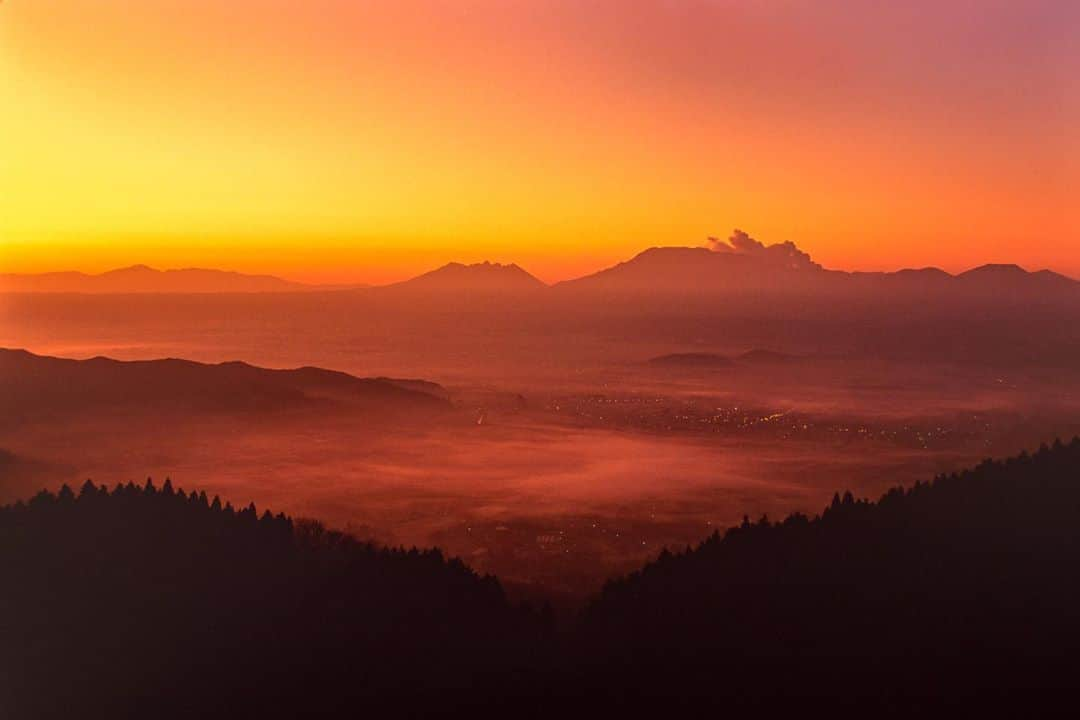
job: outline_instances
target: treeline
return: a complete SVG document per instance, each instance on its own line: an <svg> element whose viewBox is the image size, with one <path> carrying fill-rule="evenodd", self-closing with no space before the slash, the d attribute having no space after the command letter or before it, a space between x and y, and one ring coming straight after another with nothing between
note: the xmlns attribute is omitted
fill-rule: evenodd
<svg viewBox="0 0 1080 720"><path fill-rule="evenodd" d="M0 510L0 707L11 717L305 717L319 715L537 716L658 712L669 715L710 707L746 710L850 709L862 713L908 715L954 702L962 712L1030 711L1073 687L1080 640L1080 438L885 494L876 503L839 494L820 516L745 522L682 552L667 552L635 574L609 582L572 627L556 635L547 614L510 605L497 582L438 552L375 547L311 522L229 505L164 485L64 488Z"/></svg>
<svg viewBox="0 0 1080 720"><path fill-rule="evenodd" d="M631 576L609 582L584 612L583 635L592 666L601 670L613 663L631 671L607 680L640 682L642 670L658 694L721 695L731 691L762 701L784 695L877 702L886 697L893 706L910 710L946 697L981 705L1024 696L1034 701L1072 683L1080 637L1080 438L1003 461L985 461L974 469L888 492L875 503L838 494L820 516L792 515L781 522L749 520L684 552L667 552ZM715 676L720 685L704 681L702 673Z"/></svg>
<svg viewBox="0 0 1080 720"><path fill-rule="evenodd" d="M540 614L510 606L495 578L478 576L457 559L446 559L439 550L391 549L363 543L312 521L295 521L283 515L258 514L253 504L239 511L219 499L146 482L145 486L121 485L110 491L88 481L77 494L67 487L0 509L0 704L4 717L246 717L256 711L276 717L340 707L384 709L390 701L453 704L455 694L486 673L504 669L508 660L535 665L530 648L544 646L547 630Z"/></svg>

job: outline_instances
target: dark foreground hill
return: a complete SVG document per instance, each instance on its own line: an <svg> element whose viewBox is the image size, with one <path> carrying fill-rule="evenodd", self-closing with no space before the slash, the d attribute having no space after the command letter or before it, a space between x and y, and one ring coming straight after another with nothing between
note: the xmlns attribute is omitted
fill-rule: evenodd
<svg viewBox="0 0 1080 720"><path fill-rule="evenodd" d="M591 668L606 678L604 685L665 698L717 700L734 695L745 701L773 702L787 695L795 704L810 699L914 710L947 698L970 708L994 708L997 703L1036 703L1070 686L1080 655L1080 439L1001 462L987 460L974 469L888 493L875 503L838 495L820 516L793 515L780 522L750 521L677 554L667 552L640 571L609 583L586 611L582 630Z"/></svg>
<svg viewBox="0 0 1080 720"><path fill-rule="evenodd" d="M91 485L0 509L0 705L12 717L305 717L328 713L333 717L425 715L476 717L684 716L704 710L765 716L809 711L870 717L922 714L950 707L965 717L1027 712L1070 696L1080 657L1080 443L1079 439L887 494L875 503L839 495L820 516L749 522L677 554L667 552L636 574L610 582L574 626L556 637L543 614L510 606L493 578L483 578L436 552L382 550L306 522L222 506L198 494L127 485L109 492Z"/></svg>
<svg viewBox="0 0 1080 720"><path fill-rule="evenodd" d="M361 543L309 521L299 522L250 507L238 512L203 494L176 492L168 482L159 490L148 481L145 487L120 486L110 492L87 483L77 495L65 487L58 496L43 492L27 503L0 509L0 704L4 717L300 717L326 709L362 711L440 706L451 711L466 689L486 674L512 668L511 659L527 658L543 637L537 615L511 608L495 578L478 576L458 561L445 559L439 551L392 550Z"/></svg>

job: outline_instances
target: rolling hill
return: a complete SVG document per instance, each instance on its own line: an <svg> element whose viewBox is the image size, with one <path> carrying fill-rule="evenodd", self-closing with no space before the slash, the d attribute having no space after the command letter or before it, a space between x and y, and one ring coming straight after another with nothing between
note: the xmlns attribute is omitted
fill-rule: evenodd
<svg viewBox="0 0 1080 720"><path fill-rule="evenodd" d="M292 282L268 275L251 275L212 269L191 268L183 269L159 270L143 265L135 265L98 274L88 274L77 272L61 272L37 274L0 274L0 292L27 293L82 293L99 294L122 293L249 293L306 291L320 288Z"/></svg>
<svg viewBox="0 0 1080 720"><path fill-rule="evenodd" d="M40 356L22 350L0 349L0 394L5 400L7 417L30 417L64 413L84 414L119 408L139 412L197 411L231 413L261 413L333 405L373 411L435 411L450 407L440 386L409 380L357 378L348 374L311 367L286 370L264 369L236 361L212 365L177 359L123 362L101 357L79 360Z"/></svg>

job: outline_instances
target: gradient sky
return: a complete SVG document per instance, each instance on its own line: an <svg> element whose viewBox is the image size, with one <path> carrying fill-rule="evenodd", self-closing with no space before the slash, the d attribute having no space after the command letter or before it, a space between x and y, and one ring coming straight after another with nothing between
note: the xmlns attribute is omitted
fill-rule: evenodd
<svg viewBox="0 0 1080 720"><path fill-rule="evenodd" d="M453 259L517 261L548 281L581 274L654 245L689 245L740 226L768 243L792 239L827 266L867 270L936 264L952 271L993 260L1080 274L1080 89L1080 4L1072 0L873 1L769 0L7 0L0 4L0 271L102 270L139 261L165 267L201 265L327 281L396 279Z"/></svg>

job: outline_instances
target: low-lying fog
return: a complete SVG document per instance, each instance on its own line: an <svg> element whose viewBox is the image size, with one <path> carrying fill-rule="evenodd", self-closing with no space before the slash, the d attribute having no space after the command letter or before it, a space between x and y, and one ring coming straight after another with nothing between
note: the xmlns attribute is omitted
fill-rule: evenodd
<svg viewBox="0 0 1080 720"><path fill-rule="evenodd" d="M455 409L440 417L388 418L331 409L270 416L222 413L179 417L167 407L90 412L86 416L3 424L0 430L0 503L27 497L37 489L90 479L109 484L170 476L176 486L201 489L231 501L314 518L386 543L436 544L482 571L496 572L515 592L553 595L572 603L615 572L627 571L666 546L682 546L749 516L819 512L837 490L873 497L894 485L909 483L1080 431L1080 377L1055 371L981 368L828 355L803 346L771 346L793 356L710 368L648 364L654 355L691 349L735 354L755 347L736 337L673 341L661 332L636 342L595 333L523 334L505 319L470 328L468 319L457 318L457 331L437 319L402 333L380 320L342 313L305 333L271 315L242 315L195 332L193 324L156 324L96 300L111 316L91 317L86 308L61 314L43 298L28 315L7 309L0 345L77 358L102 354L127 359L173 356L212 361L239 359L272 366L316 365L363 375L410 376L445 384Z"/></svg>

